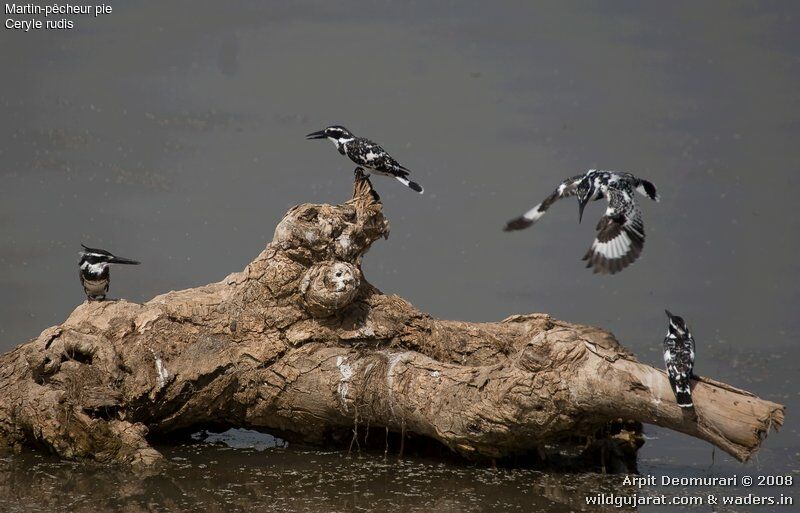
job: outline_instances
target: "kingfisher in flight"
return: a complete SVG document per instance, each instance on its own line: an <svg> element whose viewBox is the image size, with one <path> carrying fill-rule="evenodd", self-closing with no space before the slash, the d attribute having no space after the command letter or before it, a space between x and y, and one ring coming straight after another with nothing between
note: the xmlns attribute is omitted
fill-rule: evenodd
<svg viewBox="0 0 800 513"><path fill-rule="evenodd" d="M305 139L328 139L332 141L339 153L348 157L356 164L371 173L392 177L407 187L418 193L423 194L423 187L417 183L409 179L410 170L400 164L380 146L376 143L368 139L356 136L343 126L339 125L333 125L321 130L308 134Z"/></svg>
<svg viewBox="0 0 800 513"><path fill-rule="evenodd" d="M596 227L597 235L592 245L583 258L587 263L586 267L593 267L594 273L614 274L620 271L638 259L643 249L645 234L641 211L634 195L635 191L657 202L659 198L655 187L651 182L636 177L629 173L596 170L592 169L582 175L575 176L563 181L558 188L540 203L521 216L506 223L505 231L521 230L534 224L557 200L571 196L577 196L580 222L585 208L589 201L607 199L608 207Z"/></svg>
<svg viewBox="0 0 800 513"><path fill-rule="evenodd" d="M79 253L80 257L79 264L79 272L80 280L89 301L100 301L104 300L108 291L110 283L110 271L109 264L116 264L139 265L140 262L133 260L116 256L105 250L88 247L82 244L83 250Z"/></svg>
<svg viewBox="0 0 800 513"><path fill-rule="evenodd" d="M695 355L695 342L689 329L682 317L674 315L669 311L665 310L669 320L668 328L664 342L664 359L669 380L678 404L681 408L693 408L690 380L693 376L693 371Z"/></svg>

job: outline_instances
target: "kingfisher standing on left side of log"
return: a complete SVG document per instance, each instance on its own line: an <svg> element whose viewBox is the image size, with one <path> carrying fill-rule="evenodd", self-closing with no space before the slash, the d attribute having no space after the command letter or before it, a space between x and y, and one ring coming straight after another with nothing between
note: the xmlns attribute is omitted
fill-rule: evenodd
<svg viewBox="0 0 800 513"><path fill-rule="evenodd" d="M103 249L90 248L82 244L81 245L83 249L80 253L79 268L79 272L80 280L89 301L100 301L104 300L108 291L110 283L110 264L116 264L139 265L140 262L122 257L118 257Z"/></svg>
<svg viewBox="0 0 800 513"><path fill-rule="evenodd" d="M310 133L305 138L310 139L328 139L332 141L339 153L348 157L355 163L369 172L394 178L407 187L416 192L423 194L423 187L409 179L410 170L400 164L380 146L376 143L368 139L356 136L343 126L339 125L332 125L322 130Z"/></svg>
<svg viewBox="0 0 800 513"><path fill-rule="evenodd" d="M592 245L583 258L587 263L587 267L593 267L595 273L614 274L620 271L638 259L643 249L645 234L641 211L634 195L635 191L657 202L660 200L655 187L651 182L637 177L629 173L597 170L591 169L583 175L578 175L564 180L553 193L540 203L524 214L506 223L505 231L521 230L534 224L559 199L575 195L579 205L579 223L582 219L583 211L588 202L607 198L608 206L604 215L597 224L597 235Z"/></svg>
<svg viewBox="0 0 800 513"><path fill-rule="evenodd" d="M665 310L669 320L668 329L664 341L664 359L669 380L678 404L681 408L693 408L691 393L690 381L693 376L693 371L695 356L695 342L691 333L683 318Z"/></svg>

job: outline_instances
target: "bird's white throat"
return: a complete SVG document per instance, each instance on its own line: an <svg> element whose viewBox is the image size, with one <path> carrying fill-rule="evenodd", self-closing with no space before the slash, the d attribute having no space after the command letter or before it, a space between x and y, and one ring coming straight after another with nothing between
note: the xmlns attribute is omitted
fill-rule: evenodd
<svg viewBox="0 0 800 513"><path fill-rule="evenodd" d="M92 264L88 262L84 262L80 267L82 271L88 274L94 275L98 275L103 273L103 271L107 268L109 264L105 262L100 262Z"/></svg>

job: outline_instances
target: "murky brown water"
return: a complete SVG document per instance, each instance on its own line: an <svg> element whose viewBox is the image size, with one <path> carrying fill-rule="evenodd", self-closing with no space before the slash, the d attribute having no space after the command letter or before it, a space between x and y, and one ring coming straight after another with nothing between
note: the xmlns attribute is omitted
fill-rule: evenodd
<svg viewBox="0 0 800 513"><path fill-rule="evenodd" d="M366 7L353 2L221 2L217 1L121 2L109 18L83 20L71 32L0 33L0 349L5 350L62 320L82 299L75 264L80 241L144 261L140 268L116 270L112 293L140 302L162 292L215 281L242 267L262 249L286 208L303 201L336 202L350 194L351 166L324 143L304 141L303 135L335 121L384 144L427 189L422 198L387 180L376 179L394 232L367 255L365 273L383 291L398 293L439 317L493 321L515 312L546 311L567 320L607 326L643 360L659 365L665 306L688 319L698 342L697 371L789 405L784 431L771 435L756 460L741 466L705 444L652 427L642 455L642 471L663 475L797 474L800 463L798 428L798 259L800 224L795 207L800 190L800 5L791 2L601 3L387 2ZM12 511L111 511L133 502L143 511L220 510L368 511L390 509L568 511L587 487L616 489L619 478L579 478L413 460L398 465L377 455L347 459L344 454L277 447L261 451L202 445L165 449L175 461L162 476L138 477L120 471L52 461L41 455L13 456L1 461L0 509ZM502 223L541 200L561 179L594 166L636 172L658 184L663 202L643 204L649 240L641 261L616 277L592 276L578 261L591 241L593 222L577 225L575 204L557 205L536 228L516 235L501 232ZM597 204L586 211L589 219L602 211Z"/></svg>

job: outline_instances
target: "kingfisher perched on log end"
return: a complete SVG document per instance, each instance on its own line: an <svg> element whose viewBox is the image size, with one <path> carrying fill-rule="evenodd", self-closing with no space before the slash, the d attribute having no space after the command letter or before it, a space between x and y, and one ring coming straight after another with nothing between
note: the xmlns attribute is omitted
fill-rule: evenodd
<svg viewBox="0 0 800 513"><path fill-rule="evenodd" d="M409 180L410 170L401 165L378 144L366 138L357 137L344 127L340 125L333 125L322 130L311 133L306 136L307 139L330 139L340 153L347 156L356 164L371 173L392 177L407 187L421 194L423 193L423 187L417 183Z"/></svg>
<svg viewBox="0 0 800 513"><path fill-rule="evenodd" d="M690 380L693 376L693 371L695 355L695 342L691 333L683 318L665 310L669 320L668 328L664 342L664 359L669 380L678 404L681 408L693 408L691 393Z"/></svg>
<svg viewBox="0 0 800 513"><path fill-rule="evenodd" d="M109 264L116 264L139 265L140 262L125 258L115 256L106 250L90 248L82 244L83 250L79 253L80 257L79 264L79 272L80 280L89 301L100 301L104 300L108 291L110 283L110 271Z"/></svg>
<svg viewBox="0 0 800 513"><path fill-rule="evenodd" d="M587 263L587 267L594 267L594 273L615 274L634 262L641 254L644 243L645 235L641 211L634 196L634 190L655 201L660 201L655 187L651 182L636 177L629 173L596 170L592 169L583 175L578 175L565 180L543 201L521 216L508 222L504 231L521 230L534 224L559 199L575 195L578 199L580 223L584 209L588 202L606 198L609 203L604 215L597 224L597 235L592 245L583 258Z"/></svg>

